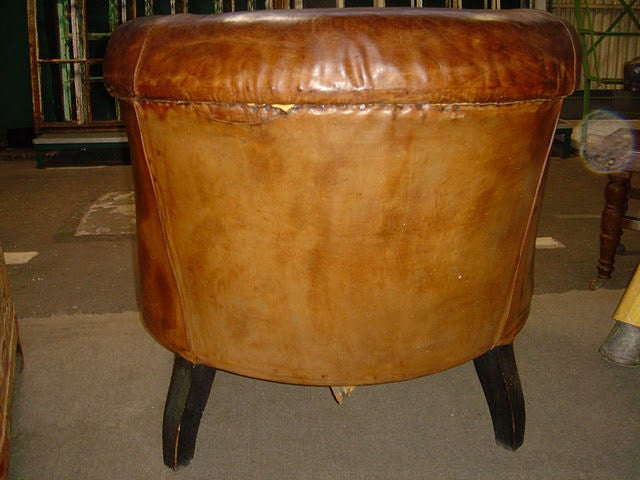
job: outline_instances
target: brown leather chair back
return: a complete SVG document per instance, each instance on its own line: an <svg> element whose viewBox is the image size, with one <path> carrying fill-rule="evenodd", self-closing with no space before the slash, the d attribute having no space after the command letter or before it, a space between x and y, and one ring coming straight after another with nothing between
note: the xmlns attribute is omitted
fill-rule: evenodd
<svg viewBox="0 0 640 480"><path fill-rule="evenodd" d="M129 135L135 178L143 317L148 328L160 343L189 361L263 379L312 385L355 385L402 380L429 374L466 362L495 347L511 343L529 315L535 238L548 156L563 98L573 91L580 65L577 40L569 28L551 14L535 11L464 11L412 9L278 11L214 16L186 16L141 18L116 30L103 68L110 93L119 98Z"/></svg>

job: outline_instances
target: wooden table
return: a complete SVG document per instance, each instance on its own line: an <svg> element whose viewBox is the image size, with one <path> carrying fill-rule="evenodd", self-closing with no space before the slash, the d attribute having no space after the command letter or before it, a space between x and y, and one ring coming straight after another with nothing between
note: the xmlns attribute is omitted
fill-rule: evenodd
<svg viewBox="0 0 640 480"><path fill-rule="evenodd" d="M640 172L640 130L631 130L634 137L634 145L631 160L622 170L608 172L608 182L605 188L605 206L602 214L600 240L600 255L597 263L598 277L603 280L611 277L616 252L619 246L623 229L629 229L640 231L640 218L626 216L632 174ZM615 135L618 131L611 134Z"/></svg>

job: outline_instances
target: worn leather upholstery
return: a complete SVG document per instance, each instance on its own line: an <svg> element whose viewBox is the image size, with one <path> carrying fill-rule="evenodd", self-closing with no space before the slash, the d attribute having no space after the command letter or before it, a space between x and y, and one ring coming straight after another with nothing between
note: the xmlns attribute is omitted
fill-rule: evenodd
<svg viewBox="0 0 640 480"><path fill-rule="evenodd" d="M160 343L189 361L263 379L311 385L357 385L408 379L450 368L514 340L530 312L535 237L550 146L563 98L573 91L580 64L578 43L570 28L552 15L536 11L477 11L410 9L268 11L210 16L182 15L136 19L117 30L112 37L103 68L109 91L119 99L129 135L135 178L142 308L145 325Z"/></svg>

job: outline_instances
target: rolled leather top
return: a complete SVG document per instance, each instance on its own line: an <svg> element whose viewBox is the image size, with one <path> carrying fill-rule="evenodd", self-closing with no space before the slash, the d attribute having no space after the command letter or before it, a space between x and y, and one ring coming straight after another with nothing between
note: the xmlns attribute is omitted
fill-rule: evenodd
<svg viewBox="0 0 640 480"><path fill-rule="evenodd" d="M111 94L117 98L167 101L274 104L407 103L503 103L564 97L573 91L580 68L580 47L574 32L566 23L548 13L532 10L482 11L442 9L384 9L281 10L210 15L180 15L138 18L119 27L112 35L104 61L105 82Z"/></svg>

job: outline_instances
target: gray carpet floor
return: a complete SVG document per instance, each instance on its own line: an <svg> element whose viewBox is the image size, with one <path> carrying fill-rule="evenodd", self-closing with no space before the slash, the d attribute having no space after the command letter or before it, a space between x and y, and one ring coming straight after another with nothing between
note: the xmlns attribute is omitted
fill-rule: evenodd
<svg viewBox="0 0 640 480"><path fill-rule="evenodd" d="M537 250L536 289L529 322L514 344L527 407L527 426L524 445L514 453L495 446L489 413L472 364L411 381L360 388L339 407L327 388L281 385L219 372L201 424L195 458L189 466L175 473L163 466L161 454L161 417L172 364L172 355L154 342L139 322L135 292L134 236L105 229L102 235L76 235L79 225L104 194L126 191L132 186L129 167L118 167L35 170L30 162L0 162L0 240L7 252L38 251L28 263L9 266L10 281L19 316L25 361L14 391L11 478L20 479L525 479L640 479L640 369L623 368L606 362L596 352L612 325L611 315L640 258L640 235L625 232L626 254L617 257L615 275L598 290L588 290L589 280L593 279L604 177L587 170L577 158L553 158L539 235L558 239L565 248Z"/></svg>

